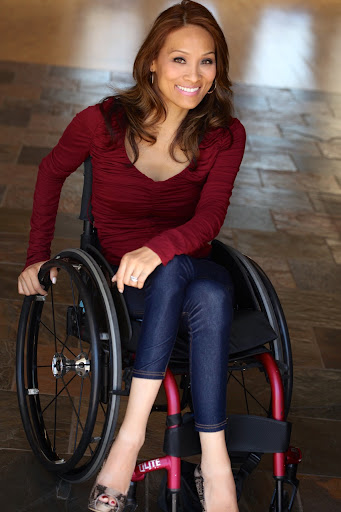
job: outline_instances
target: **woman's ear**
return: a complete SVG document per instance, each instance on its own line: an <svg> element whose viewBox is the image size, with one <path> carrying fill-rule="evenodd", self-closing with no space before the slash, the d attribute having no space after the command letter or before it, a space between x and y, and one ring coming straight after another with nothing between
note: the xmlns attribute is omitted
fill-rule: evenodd
<svg viewBox="0 0 341 512"><path fill-rule="evenodd" d="M150 72L155 72L155 60L153 60L150 66Z"/></svg>

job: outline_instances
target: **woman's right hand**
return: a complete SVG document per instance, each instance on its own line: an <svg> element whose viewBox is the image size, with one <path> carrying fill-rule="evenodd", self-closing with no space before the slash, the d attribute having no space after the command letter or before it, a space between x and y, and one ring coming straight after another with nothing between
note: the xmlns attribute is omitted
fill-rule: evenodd
<svg viewBox="0 0 341 512"><path fill-rule="evenodd" d="M28 296L37 294L45 296L48 294L41 285L38 279L38 274L41 267L46 261L42 261L33 264L29 266L22 272L18 278L18 293L24 295ZM53 284L55 284L57 279L58 273L57 268L52 268L50 271L50 278Z"/></svg>

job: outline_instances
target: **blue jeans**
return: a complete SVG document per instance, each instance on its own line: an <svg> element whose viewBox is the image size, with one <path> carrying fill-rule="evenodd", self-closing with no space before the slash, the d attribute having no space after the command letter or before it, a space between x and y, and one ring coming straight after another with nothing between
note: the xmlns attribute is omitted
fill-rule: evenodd
<svg viewBox="0 0 341 512"><path fill-rule="evenodd" d="M195 258L185 255L176 256L165 266L161 265L148 277L142 290L126 286L124 294L129 312L134 316L143 315L143 319L133 373L134 377L150 379L163 379L178 332L187 334L190 346L190 377L196 430L204 432L214 432L224 429L226 425L226 395L230 329L233 313L233 284L229 272L222 266L207 258Z"/></svg>

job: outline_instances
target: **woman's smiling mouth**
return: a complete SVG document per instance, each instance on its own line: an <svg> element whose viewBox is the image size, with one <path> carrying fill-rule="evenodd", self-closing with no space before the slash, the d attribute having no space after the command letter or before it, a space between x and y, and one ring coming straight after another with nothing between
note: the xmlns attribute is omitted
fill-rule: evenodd
<svg viewBox="0 0 341 512"><path fill-rule="evenodd" d="M179 85L176 85L176 87L182 94L189 95L194 95L199 91L200 87L183 87Z"/></svg>

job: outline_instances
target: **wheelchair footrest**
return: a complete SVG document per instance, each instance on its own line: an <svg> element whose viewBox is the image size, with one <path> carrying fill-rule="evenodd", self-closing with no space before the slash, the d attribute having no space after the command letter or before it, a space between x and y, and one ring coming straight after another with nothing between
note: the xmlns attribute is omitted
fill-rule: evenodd
<svg viewBox="0 0 341 512"><path fill-rule="evenodd" d="M228 419L227 426L225 433L227 447L230 452L244 452L275 453L286 452L289 446L291 431L291 423L258 416L248 415L230 415ZM191 413L186 413L183 418L183 423L176 428L168 428L165 433L164 444L163 449L166 454L177 457L185 457L200 454L201 450L199 437L199 433L194 430L194 419Z"/></svg>

